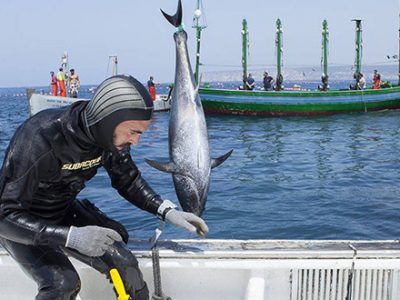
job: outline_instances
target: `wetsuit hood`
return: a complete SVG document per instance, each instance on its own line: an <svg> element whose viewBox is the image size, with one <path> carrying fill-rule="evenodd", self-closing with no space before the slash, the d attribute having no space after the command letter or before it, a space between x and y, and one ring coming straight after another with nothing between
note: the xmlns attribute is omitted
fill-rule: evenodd
<svg viewBox="0 0 400 300"><path fill-rule="evenodd" d="M113 143L113 139L115 128L121 123L128 120L151 120L153 109L153 102L146 88L137 80L131 76L118 75L109 78L102 82L98 87L93 97L89 102L84 112L87 126L96 144L106 150L115 150Z"/></svg>

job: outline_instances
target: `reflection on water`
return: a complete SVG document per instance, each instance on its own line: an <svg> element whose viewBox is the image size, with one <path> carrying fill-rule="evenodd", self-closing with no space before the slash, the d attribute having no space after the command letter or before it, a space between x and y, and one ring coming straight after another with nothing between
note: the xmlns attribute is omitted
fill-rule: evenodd
<svg viewBox="0 0 400 300"><path fill-rule="evenodd" d="M225 163L213 170L208 202L204 216L210 227L209 238L266 239L398 239L400 232L398 221L400 217L399 159L400 142L400 111L318 117L263 118L241 117L207 117L211 155L217 157L234 148L233 154ZM111 187L107 174L102 169L79 196L91 200L109 215L126 225L132 237L148 239L157 224L157 219L141 211L122 199ZM144 177L161 196L176 201L171 175L157 171L144 163L144 158L168 161L168 113L156 113L149 129L142 137L140 145L132 148L132 154ZM0 160L4 158L4 151L15 129L27 117L25 97L3 97L0 92ZM162 238L185 238L194 236L177 229L168 226Z"/></svg>
<svg viewBox="0 0 400 300"><path fill-rule="evenodd" d="M393 206L399 208L398 202L399 190L397 186L399 162L398 156L399 144L399 112L376 112L378 113L343 115L314 118L231 118L215 117L209 118L209 130L229 132L229 126L232 132L229 139L223 143L211 143L218 148L228 145L236 150L223 169L214 171L212 191L221 202L227 202L235 208L226 208L238 221L230 224L235 227L222 229L224 237L249 238L397 238L398 232L396 224L389 221L395 216L400 217L399 211L393 211ZM233 169L223 179L228 179L232 188L224 196L216 191L215 178L220 176L220 171L225 173L227 167ZM218 206L211 199L211 192L209 206ZM238 203L232 203L231 199L235 199Z"/></svg>

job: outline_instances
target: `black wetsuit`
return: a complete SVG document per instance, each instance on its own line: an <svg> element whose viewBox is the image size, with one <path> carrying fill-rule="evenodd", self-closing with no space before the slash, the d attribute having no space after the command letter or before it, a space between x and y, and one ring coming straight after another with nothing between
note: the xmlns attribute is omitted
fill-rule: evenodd
<svg viewBox="0 0 400 300"><path fill-rule="evenodd" d="M75 299L80 287L79 277L63 251L65 251L107 275L110 267L116 267L120 272L127 290L136 299L148 299L148 292L135 258L127 248L128 233L122 225L106 216L87 200L81 201L75 199L77 195L85 186L85 182L93 177L100 166L104 166L110 176L112 184L124 198L141 208L155 214L162 200L147 184L142 178L140 172L132 160L128 148L118 152L105 151L97 146L85 124L83 112L87 103L80 101L67 108L42 111L24 122L18 129L11 141L7 150L0 176L0 242L4 247L34 279L38 284L39 292L36 299ZM125 243L115 243L113 250L100 257L89 257L64 247L69 229L72 225L77 226L96 225L113 229L120 233Z"/></svg>

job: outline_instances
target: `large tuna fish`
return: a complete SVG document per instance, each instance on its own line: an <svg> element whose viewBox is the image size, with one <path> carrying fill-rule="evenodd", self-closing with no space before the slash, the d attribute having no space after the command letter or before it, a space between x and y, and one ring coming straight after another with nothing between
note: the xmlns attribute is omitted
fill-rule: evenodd
<svg viewBox="0 0 400 300"><path fill-rule="evenodd" d="M184 211L188 211L200 216L204 210L209 188L211 169L223 163L231 154L232 150L217 159L210 159L207 128L204 113L192 70L189 59L187 47L187 34L182 27L182 12L181 1L179 0L177 12L174 16L170 16L162 11L167 20L178 29L174 34L174 38L176 46L176 62L175 79L171 104L169 126L169 154L170 162L165 164L150 160L146 160L148 164L162 171L172 173L175 188L180 204Z"/></svg>

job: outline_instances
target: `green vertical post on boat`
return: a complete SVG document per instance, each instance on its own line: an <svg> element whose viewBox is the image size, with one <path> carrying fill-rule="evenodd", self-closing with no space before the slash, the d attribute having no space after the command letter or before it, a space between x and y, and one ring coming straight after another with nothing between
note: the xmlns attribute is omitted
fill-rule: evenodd
<svg viewBox="0 0 400 300"><path fill-rule="evenodd" d="M276 22L276 28L277 26L276 33L276 42L277 62L277 69L276 84L276 88L274 88L278 91L282 89L282 85L283 79L281 67L282 67L282 25L280 19L278 18Z"/></svg>
<svg viewBox="0 0 400 300"><path fill-rule="evenodd" d="M323 39L323 72L327 77L328 75L328 38L329 34L328 29L328 24L326 20L324 20L323 23L323 29L322 33Z"/></svg>
<svg viewBox="0 0 400 300"><path fill-rule="evenodd" d="M398 49L399 53L398 54L398 84L400 87L400 21L399 23L399 45ZM400 19L400 13L399 15L399 21Z"/></svg>
<svg viewBox="0 0 400 300"><path fill-rule="evenodd" d="M362 48L362 30L361 21L363 20L357 19L354 20L356 23L356 42L355 40L356 45L356 49L355 66L355 75L357 75L361 72L361 68Z"/></svg>
<svg viewBox="0 0 400 300"><path fill-rule="evenodd" d="M328 71L328 47L329 37L328 24L326 20L324 20L322 24L323 25L322 36L322 51L321 62L323 66L323 73L321 77L322 85L319 89L325 91L329 90L328 83L328 78L329 80Z"/></svg>
<svg viewBox="0 0 400 300"><path fill-rule="evenodd" d="M242 58L243 78L243 89L246 89L247 71L247 60L248 40L248 30L247 23L246 19L243 19L242 24Z"/></svg>
<svg viewBox="0 0 400 300"><path fill-rule="evenodd" d="M199 75L200 57L200 50L201 32L201 28L198 27L196 30L197 47L196 54L196 61L195 78L197 84L199 81Z"/></svg>
<svg viewBox="0 0 400 300"><path fill-rule="evenodd" d="M207 27L203 16L203 23L201 22L201 18L203 13L201 9L202 8L201 1L202 0L197 0L197 4L196 9L194 13L193 23L192 28L196 28L196 60L195 73L195 77L196 83L199 83L199 68L201 63L200 62L200 55L201 37L201 33L203 29Z"/></svg>

